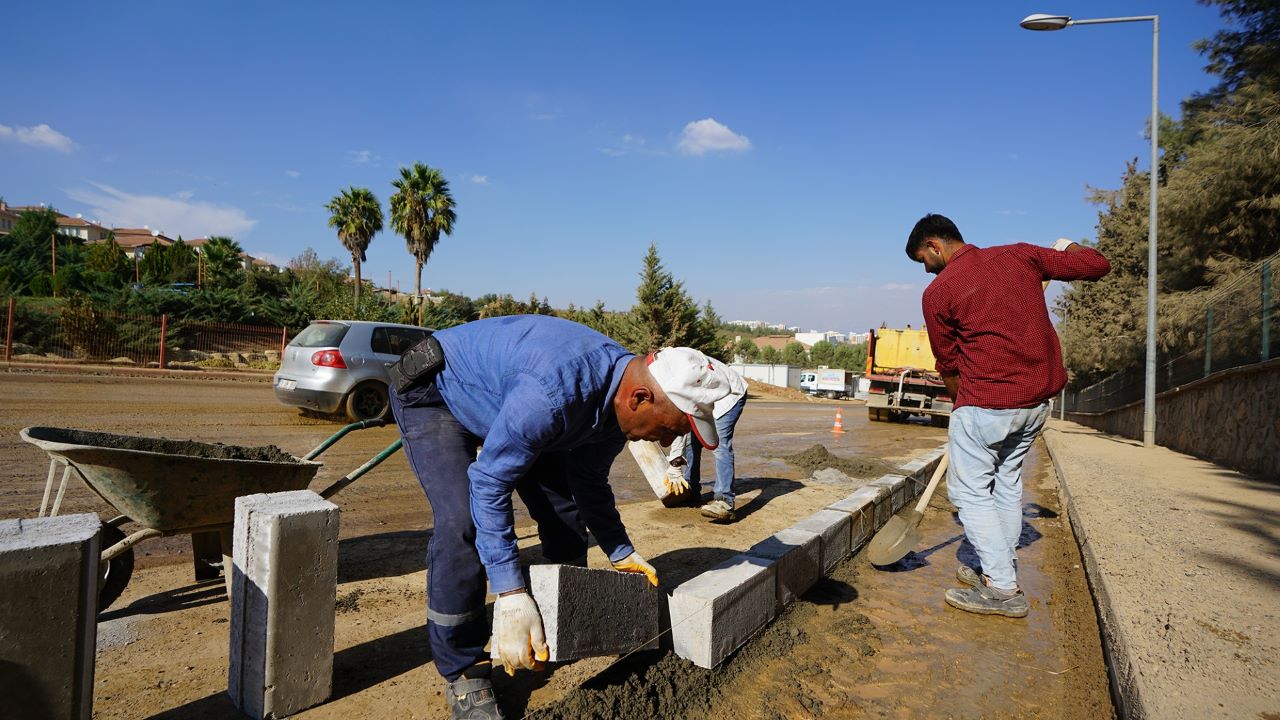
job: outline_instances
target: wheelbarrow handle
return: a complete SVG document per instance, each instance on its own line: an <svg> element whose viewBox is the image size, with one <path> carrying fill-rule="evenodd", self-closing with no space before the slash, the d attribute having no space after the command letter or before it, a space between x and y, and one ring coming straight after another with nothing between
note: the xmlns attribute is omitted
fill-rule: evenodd
<svg viewBox="0 0 1280 720"><path fill-rule="evenodd" d="M398 439L360 467L336 481L319 493L322 498L328 499L382 462L396 452L402 448L403 439Z"/></svg>
<svg viewBox="0 0 1280 720"><path fill-rule="evenodd" d="M306 460L313 460L346 435L352 431L370 428L382 427L387 425L388 421L384 419L370 419L349 424L343 427L337 432L317 446L301 459Z"/></svg>

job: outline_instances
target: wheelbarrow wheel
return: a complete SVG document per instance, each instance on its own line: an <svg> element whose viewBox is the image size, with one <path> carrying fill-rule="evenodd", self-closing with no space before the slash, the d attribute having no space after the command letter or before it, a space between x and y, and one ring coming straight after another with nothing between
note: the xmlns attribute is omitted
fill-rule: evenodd
<svg viewBox="0 0 1280 720"><path fill-rule="evenodd" d="M120 596L130 580L134 567L134 549L130 548L100 566L100 576L98 598L98 612L104 611ZM101 532L101 548L104 550L125 539L125 533L115 526L103 525Z"/></svg>

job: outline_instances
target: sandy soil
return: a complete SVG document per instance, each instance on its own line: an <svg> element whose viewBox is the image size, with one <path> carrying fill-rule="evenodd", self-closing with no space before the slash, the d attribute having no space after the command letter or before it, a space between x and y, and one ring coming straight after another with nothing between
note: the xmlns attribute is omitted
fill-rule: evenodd
<svg viewBox="0 0 1280 720"><path fill-rule="evenodd" d="M583 717L651 717L634 698L670 697L674 715L760 717L762 707L781 718L864 712L894 716L979 716L953 704L951 693L970 686L976 669L987 669L987 690L1013 714L1081 718L1081 707L1110 713L1097 646L1088 600L1069 536L1058 518L1028 520L1040 536L1028 563L1052 568L1035 588L1031 631L1001 620L964 618L941 606L940 593L955 562L935 548L932 562L905 573L882 573L853 558L720 670L705 673L669 654L642 653L625 659L597 658L499 680L499 689L509 718L577 703ZM423 624L423 556L431 524L430 512L401 454L334 497L342 509L333 700L302 717L444 717L443 686L431 665ZM924 425L870 424L860 405L844 404L845 435L832 435L833 408L827 403L783 403L757 398L748 404L738 431L741 521L727 526L708 524L692 508L662 509L627 453L620 456L610 476L634 542L658 567L664 586L672 587L852 490L849 486L821 484L783 458L822 444L837 457L900 462L939 445L946 433ZM301 455L338 428L330 422L305 418L276 404L268 385L258 382L202 381L25 374L0 374L0 517L35 516L48 465L43 452L17 439L18 428L39 424L90 430L255 445L272 444ZM100 617L94 716L101 718L238 718L226 697L227 607L222 581L193 582L188 540L180 537L147 541L138 547L139 570L118 602ZM395 440L394 429L356 432L329 451L312 489L323 487ZM111 512L104 502L83 487L70 487L63 511ZM627 710L590 695L601 687L635 688ZM915 678L947 669L951 677L933 694L919 694ZM522 525L520 535L526 561L538 561L536 533ZM945 511L932 514L940 525L935 545L959 533ZM1100 686L1102 699L1050 705L1070 690L1095 699ZM593 549L589 562L602 567L606 560ZM1056 509L1048 491L1035 502Z"/></svg>

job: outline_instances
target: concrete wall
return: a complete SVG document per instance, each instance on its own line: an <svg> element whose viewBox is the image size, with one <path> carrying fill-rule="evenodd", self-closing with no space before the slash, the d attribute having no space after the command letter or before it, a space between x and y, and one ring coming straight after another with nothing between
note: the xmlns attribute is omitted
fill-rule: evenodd
<svg viewBox="0 0 1280 720"><path fill-rule="evenodd" d="M1169 390L1156 397L1156 442L1173 450L1206 459L1262 479L1280 482L1280 359L1222 371L1201 380ZM1106 413L1067 413L1067 419L1110 433L1141 440L1144 404L1140 401Z"/></svg>
<svg viewBox="0 0 1280 720"><path fill-rule="evenodd" d="M778 364L740 363L735 363L728 365L744 377L780 387L799 388L801 368Z"/></svg>

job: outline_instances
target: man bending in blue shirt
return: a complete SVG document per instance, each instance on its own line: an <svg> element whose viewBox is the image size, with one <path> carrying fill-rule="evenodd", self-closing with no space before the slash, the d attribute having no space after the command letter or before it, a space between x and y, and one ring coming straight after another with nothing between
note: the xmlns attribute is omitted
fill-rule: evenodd
<svg viewBox="0 0 1280 720"><path fill-rule="evenodd" d="M588 527L616 570L643 573L657 586L657 572L633 547L622 524L608 480L610 465L629 439L667 443L690 430L710 450L717 444L713 405L730 391L729 381L699 352L686 348L667 348L640 359L607 337L581 325L549 316L510 316L472 322L435 333L444 362L438 371L424 373L414 386L391 392L391 405L411 465L428 498L435 520L428 551L428 632L434 663L449 684L447 698L454 718L480 719L501 718L490 680L491 660L483 645L490 639L485 617L485 581L497 597L493 617L492 654L512 674L516 668L539 669L547 654L540 614L526 586L518 556L511 495L518 492L538 526L544 558L550 562L585 565Z"/></svg>

